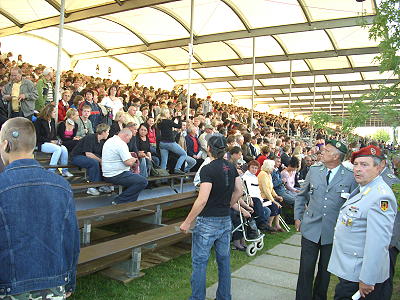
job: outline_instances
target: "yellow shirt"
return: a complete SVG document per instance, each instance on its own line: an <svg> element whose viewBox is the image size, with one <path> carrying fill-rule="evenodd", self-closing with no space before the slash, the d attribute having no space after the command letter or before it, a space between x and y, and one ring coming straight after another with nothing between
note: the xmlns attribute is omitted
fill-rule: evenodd
<svg viewBox="0 0 400 300"><path fill-rule="evenodd" d="M18 100L20 93L20 87L22 82L17 82L19 83L13 83L12 88L11 94L12 98L11 105L13 113L14 112L19 112L20 110L20 101Z"/></svg>
<svg viewBox="0 0 400 300"><path fill-rule="evenodd" d="M272 176L266 172L265 171L261 171L258 175L259 188L260 188L262 198L270 201L274 201L274 198L278 196L277 195L273 189Z"/></svg>

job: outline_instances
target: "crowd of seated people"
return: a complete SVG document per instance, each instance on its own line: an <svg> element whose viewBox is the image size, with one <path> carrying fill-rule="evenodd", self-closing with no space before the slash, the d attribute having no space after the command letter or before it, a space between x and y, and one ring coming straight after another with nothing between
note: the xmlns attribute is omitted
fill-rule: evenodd
<svg viewBox="0 0 400 300"><path fill-rule="evenodd" d="M248 109L230 104L216 102L209 96L205 99L200 99L194 94L190 96L189 118L186 117L188 92L178 85L171 91L142 86L137 82L132 85L127 85L120 82L67 71L61 73L60 91L55 91L55 71L43 65L33 66L23 61L16 63L11 55L0 61L0 122L15 116L23 116L34 121L38 134L37 148L40 152L51 153L50 165L68 165L69 158L77 165L90 169L89 181L105 180L101 173L102 152L98 150L102 142L117 135L125 128L129 129L132 136L126 144L136 162L131 165L133 171L143 177L149 177L154 169L163 169L165 174L171 173L184 174L190 171L196 171L207 158L207 141L211 135L217 132L226 136L229 147L228 159L235 163L243 175L248 169L248 163L257 161L259 165L256 176L264 169L264 161L271 160L275 162L273 170L269 169L275 195L271 201L282 198L285 203L293 205L296 192L299 187L298 181L304 180L309 167L319 159L318 153L324 145L322 137L325 132L320 130L316 144L311 144L303 138L310 136L310 124L296 120L290 120L290 137L286 136L288 122L287 118L266 113L255 112L253 126L250 130L251 114ZM62 170L62 175L68 176L72 175L65 166ZM99 190L89 189L87 193L98 194ZM81 151L87 146L92 151ZM98 125L107 125L108 130ZM100 191L109 191L106 187Z"/></svg>

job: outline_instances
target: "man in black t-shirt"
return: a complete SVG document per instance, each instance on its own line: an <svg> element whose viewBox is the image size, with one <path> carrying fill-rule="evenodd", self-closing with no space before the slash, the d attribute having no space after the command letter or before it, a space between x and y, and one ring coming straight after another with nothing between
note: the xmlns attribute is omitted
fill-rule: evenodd
<svg viewBox="0 0 400 300"><path fill-rule="evenodd" d="M107 138L109 134L109 125L103 123L96 126L96 134L91 134L87 135L79 141L72 151L71 155L72 157L71 162L75 165L82 168L86 168L88 176L89 182L98 182L102 181L101 170L100 171L101 159L101 155L104 142ZM94 196L98 196L102 192L111 192L111 188L107 186L99 187L99 191L95 188L88 188L87 193Z"/></svg>
<svg viewBox="0 0 400 300"><path fill-rule="evenodd" d="M196 218L196 224L193 230L192 241L192 276L191 280L192 292L191 300L198 299L205 299L206 285L206 269L211 248L215 247L219 279L217 293L217 298L231 300L230 249L231 227L230 212L230 208L237 204L243 192L241 181L235 166L231 163L223 159L226 148L226 139L222 136L212 136L208 142L208 154L212 160L209 164L204 166L200 172L200 187L199 194L189 214L184 222L180 226L181 231L187 233L192 223Z"/></svg>

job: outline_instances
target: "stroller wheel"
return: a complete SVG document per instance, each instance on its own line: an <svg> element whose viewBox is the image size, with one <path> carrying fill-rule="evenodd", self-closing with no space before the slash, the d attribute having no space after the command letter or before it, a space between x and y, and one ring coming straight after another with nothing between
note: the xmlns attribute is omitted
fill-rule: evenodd
<svg viewBox="0 0 400 300"><path fill-rule="evenodd" d="M257 250L256 245L255 243L251 243L246 249L246 252L248 256L254 256L256 254Z"/></svg>
<svg viewBox="0 0 400 300"><path fill-rule="evenodd" d="M256 243L256 248L257 250L261 250L264 246L264 241L265 240L261 239L257 242Z"/></svg>

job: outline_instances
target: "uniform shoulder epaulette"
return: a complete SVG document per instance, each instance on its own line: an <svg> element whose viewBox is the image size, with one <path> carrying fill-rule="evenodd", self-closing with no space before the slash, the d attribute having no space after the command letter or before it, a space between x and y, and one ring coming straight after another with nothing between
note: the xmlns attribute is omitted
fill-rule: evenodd
<svg viewBox="0 0 400 300"><path fill-rule="evenodd" d="M387 192L385 186L380 184L380 185L377 186L377 190L378 190L380 194L386 194Z"/></svg>
<svg viewBox="0 0 400 300"><path fill-rule="evenodd" d="M388 176L386 177L389 177L391 179L397 179L397 178L394 174L390 173L385 174Z"/></svg>
<svg viewBox="0 0 400 300"><path fill-rule="evenodd" d="M344 169L352 173L353 173L353 169L351 167L347 165L343 165Z"/></svg>

